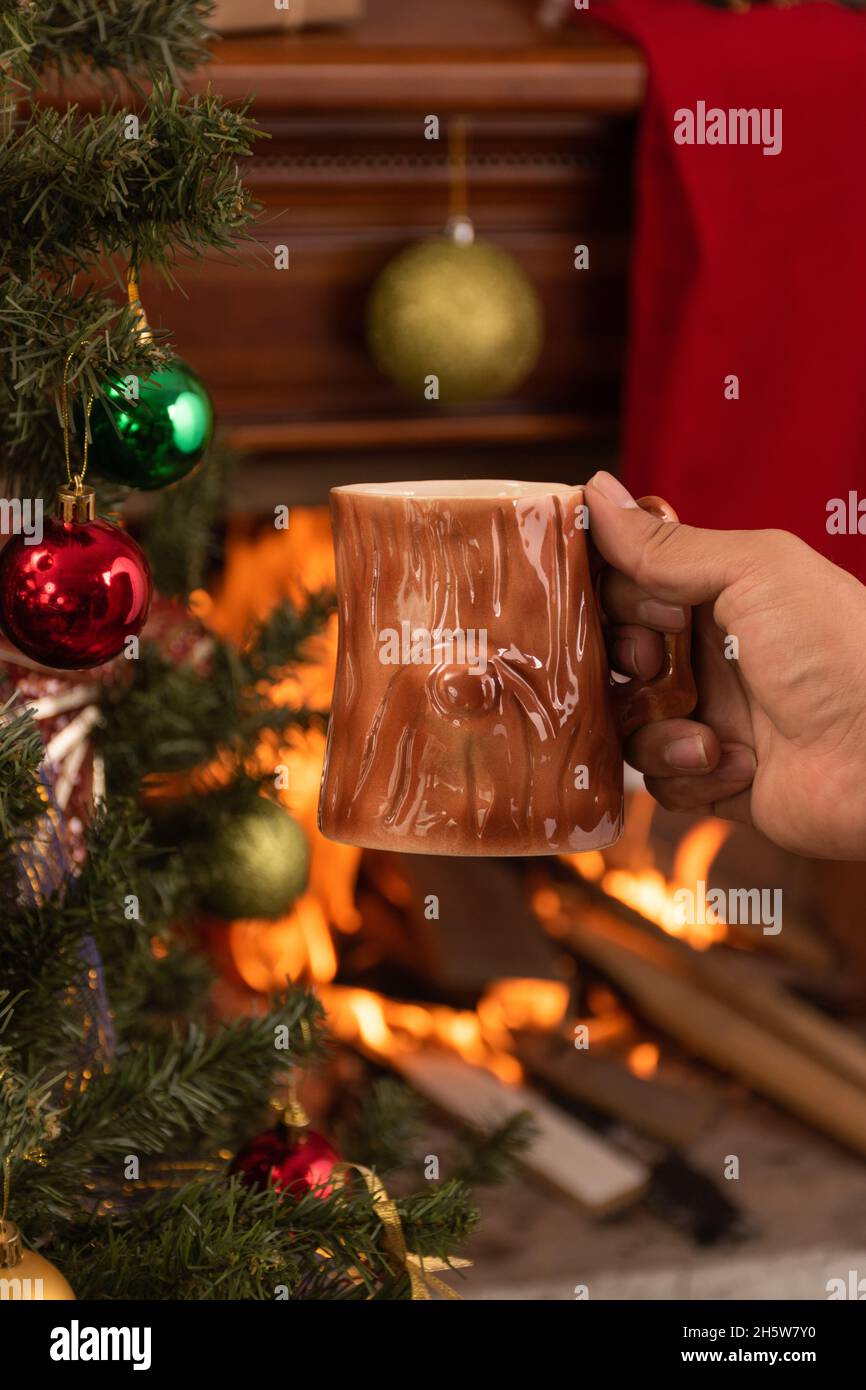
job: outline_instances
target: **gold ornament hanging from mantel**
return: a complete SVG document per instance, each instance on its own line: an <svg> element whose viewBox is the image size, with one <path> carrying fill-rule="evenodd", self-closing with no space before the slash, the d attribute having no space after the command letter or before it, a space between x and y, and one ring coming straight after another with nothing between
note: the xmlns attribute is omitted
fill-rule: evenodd
<svg viewBox="0 0 866 1390"><path fill-rule="evenodd" d="M465 120L457 118L449 127L450 215L443 234L408 246L387 263L374 283L367 302L367 340L374 363L385 376L417 400L457 404L494 400L514 392L535 366L543 342L543 310L532 283L516 260L505 250L477 236L468 211Z"/></svg>

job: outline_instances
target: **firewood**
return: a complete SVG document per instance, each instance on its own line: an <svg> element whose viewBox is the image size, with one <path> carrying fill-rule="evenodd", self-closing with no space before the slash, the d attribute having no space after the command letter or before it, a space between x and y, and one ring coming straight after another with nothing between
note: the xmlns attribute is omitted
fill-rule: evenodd
<svg viewBox="0 0 866 1390"><path fill-rule="evenodd" d="M783 930L776 935L761 933L760 929L740 924L728 925L728 939L732 945L754 950L815 974L830 973L834 964L834 954L830 946L807 923L805 919L786 909Z"/></svg>
<svg viewBox="0 0 866 1390"><path fill-rule="evenodd" d="M574 890L564 890L560 895L565 911L579 910L582 922L603 932L614 924L618 939L670 970L678 971L762 1026L806 1050L808 1054L859 1085L866 1085L866 1043L846 1027L792 994L780 983L754 967L747 957L740 957L720 946L700 952L667 935L626 910L597 907L597 903L578 908Z"/></svg>
<svg viewBox="0 0 866 1390"><path fill-rule="evenodd" d="M669 957L655 949L656 942L641 941L638 948L635 933L613 919L597 914L592 922L561 918L554 926L558 938L618 984L645 1018L702 1058L739 1079L866 1157L866 1095L860 1087L837 1073L800 1045L795 1045L713 996L703 984L669 968Z"/></svg>
<svg viewBox="0 0 866 1390"><path fill-rule="evenodd" d="M776 981L759 972L747 959L742 959L717 946L700 952L651 928L645 932L594 908L582 917L585 923L602 932L613 930L617 938L671 970L679 972L740 1012L855 1083L866 1087L866 1044L849 1029L824 1015L816 1008L798 999Z"/></svg>
<svg viewBox="0 0 866 1390"><path fill-rule="evenodd" d="M748 961L713 950L705 953L697 953L697 959L689 963L689 972L716 996L793 1044L801 1047L811 1056L860 1086L866 1086L866 1044L849 1029L796 997L776 981L751 969Z"/></svg>
<svg viewBox="0 0 866 1390"><path fill-rule="evenodd" d="M491 1072L468 1064L455 1054L426 1050L396 1054L390 1061L397 1071L435 1106L453 1118L475 1125L491 1125L521 1111L529 1111L536 1125L538 1135L523 1160L525 1168L538 1179L599 1217L633 1204L645 1194L651 1177L649 1168L639 1160L621 1152L592 1131L525 1087L504 1085Z"/></svg>
<svg viewBox="0 0 866 1390"><path fill-rule="evenodd" d="M712 886L727 889L747 884L762 888L784 884L784 926L778 934L763 934L759 927L736 923L728 924L726 939L734 945L749 948L817 974L833 969L835 953L831 944L812 923L816 915L813 864L774 845L752 827L728 826L729 834L714 856L705 876ZM656 806L652 819L652 836L662 868L675 878L673 868L683 836L683 813L667 812ZM691 884L692 874L682 880L684 885ZM820 901L823 907L825 895L821 894Z"/></svg>
<svg viewBox="0 0 866 1390"><path fill-rule="evenodd" d="M400 855L369 851L364 856L364 872L384 896L403 910L416 952L415 968L430 982L460 1002L471 1002L491 980L505 978L557 980L554 949L524 900L519 879L507 863L498 860L452 858L446 861L440 856Z"/></svg>
<svg viewBox="0 0 866 1390"><path fill-rule="evenodd" d="M657 1080L646 1080L634 1075L620 1062L608 1056L600 1056L536 1035L523 1034L517 1041L516 1055L529 1072L560 1095L623 1121L639 1132L670 1146L686 1147L710 1126L719 1109L719 1099L705 1090L690 1090Z"/></svg>

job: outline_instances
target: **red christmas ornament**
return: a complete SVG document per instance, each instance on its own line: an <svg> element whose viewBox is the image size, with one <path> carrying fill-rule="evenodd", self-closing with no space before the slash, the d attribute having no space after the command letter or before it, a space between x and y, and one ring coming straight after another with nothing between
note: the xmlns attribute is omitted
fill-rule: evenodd
<svg viewBox="0 0 866 1390"><path fill-rule="evenodd" d="M281 1123L274 1128L255 1137L240 1149L231 1163L229 1171L240 1175L247 1186L258 1188L273 1187L299 1198L310 1191L323 1198L330 1196L343 1179L332 1177L334 1166L342 1162L339 1155L324 1137L312 1130L294 1128Z"/></svg>
<svg viewBox="0 0 866 1390"><path fill-rule="evenodd" d="M126 637L139 634L147 616L153 584L144 553L133 539L107 521L96 519L93 489L65 487L58 491L59 516L45 520L42 541L27 545L22 535L15 536L0 553L0 628L28 658L55 669L80 669L98 666L121 653Z"/></svg>

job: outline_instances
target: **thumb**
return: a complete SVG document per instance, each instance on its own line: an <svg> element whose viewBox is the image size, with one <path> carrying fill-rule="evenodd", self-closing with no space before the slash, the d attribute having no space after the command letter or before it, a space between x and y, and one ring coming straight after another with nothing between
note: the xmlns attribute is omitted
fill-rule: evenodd
<svg viewBox="0 0 866 1390"><path fill-rule="evenodd" d="M757 559L756 532L706 530L664 520L639 507L620 481L605 471L596 473L584 487L592 538L603 559L636 582L646 592L665 601L691 605L713 601Z"/></svg>

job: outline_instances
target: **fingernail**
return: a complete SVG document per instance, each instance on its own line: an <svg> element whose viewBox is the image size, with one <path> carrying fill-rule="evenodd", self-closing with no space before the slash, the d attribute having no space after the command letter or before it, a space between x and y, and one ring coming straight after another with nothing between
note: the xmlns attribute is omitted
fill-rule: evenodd
<svg viewBox="0 0 866 1390"><path fill-rule="evenodd" d="M733 782L751 782L757 767L757 761L753 750L743 745L722 745L721 756L715 771L721 780Z"/></svg>
<svg viewBox="0 0 866 1390"><path fill-rule="evenodd" d="M615 643L613 652L614 668L622 674L631 674L637 672L636 638L620 638Z"/></svg>
<svg viewBox="0 0 866 1390"><path fill-rule="evenodd" d="M637 504L628 491L618 479L609 473L603 470L596 473L590 480L590 485L594 486L607 500L622 508L636 508Z"/></svg>
<svg viewBox="0 0 866 1390"><path fill-rule="evenodd" d="M663 755L666 763L673 768L684 770L707 769L709 765L702 737L698 735L693 735L674 740L665 746Z"/></svg>
<svg viewBox="0 0 866 1390"><path fill-rule="evenodd" d="M655 599L644 599L637 604L636 613L640 621L648 626L657 627L667 630L679 631L686 625L686 613L683 607L666 603Z"/></svg>

